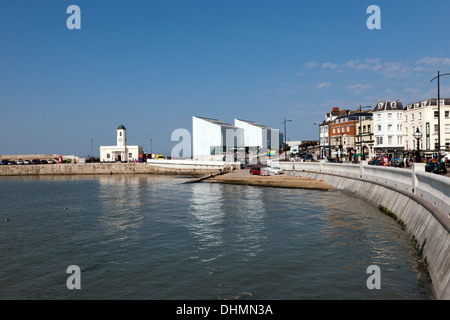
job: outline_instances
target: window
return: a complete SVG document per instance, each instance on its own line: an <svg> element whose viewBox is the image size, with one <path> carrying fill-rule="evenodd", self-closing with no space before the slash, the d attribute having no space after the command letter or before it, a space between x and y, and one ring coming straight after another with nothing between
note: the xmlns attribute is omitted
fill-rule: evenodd
<svg viewBox="0 0 450 320"><path fill-rule="evenodd" d="M397 120L401 120L402 118L402 113L397 113Z"/></svg>
<svg viewBox="0 0 450 320"><path fill-rule="evenodd" d="M445 111L445 118L450 118L450 111Z"/></svg>
<svg viewBox="0 0 450 320"><path fill-rule="evenodd" d="M438 118L439 116L439 112L438 111L434 111L434 118Z"/></svg>
<svg viewBox="0 0 450 320"><path fill-rule="evenodd" d="M129 153L128 157L131 158L132 158L132 153Z"/></svg>
<svg viewBox="0 0 450 320"><path fill-rule="evenodd" d="M392 132L392 124L388 124L388 131L391 132Z"/></svg>
<svg viewBox="0 0 450 320"><path fill-rule="evenodd" d="M332 131L333 134L337 133L335 132L335 128L333 128Z"/></svg>
<svg viewBox="0 0 450 320"><path fill-rule="evenodd" d="M110 159L110 153L107 153L107 159Z"/></svg>
<svg viewBox="0 0 450 320"><path fill-rule="evenodd" d="M450 124L445 124L445 134L450 134Z"/></svg>
<svg viewBox="0 0 450 320"><path fill-rule="evenodd" d="M402 145L403 143L403 139L402 138L404 137L400 136L397 136L397 143L398 145Z"/></svg>
<svg viewBox="0 0 450 320"><path fill-rule="evenodd" d="M388 113L388 120L392 120L392 113Z"/></svg>
<svg viewBox="0 0 450 320"><path fill-rule="evenodd" d="M351 127L347 126L347 132L350 132L350 128Z"/></svg>
<svg viewBox="0 0 450 320"><path fill-rule="evenodd" d="M450 149L450 139L448 138L446 138L445 141L445 148L446 150Z"/></svg>
<svg viewBox="0 0 450 320"><path fill-rule="evenodd" d="M418 114L418 119L421 120L422 118L422 114L420 111Z"/></svg>
<svg viewBox="0 0 450 320"><path fill-rule="evenodd" d="M436 125L435 123L434 128L434 134L438 134L439 129L437 128L439 128L437 123Z"/></svg>
<svg viewBox="0 0 450 320"><path fill-rule="evenodd" d="M388 136L388 145L392 145L392 139L393 137L392 136Z"/></svg>
<svg viewBox="0 0 450 320"><path fill-rule="evenodd" d="M340 133L340 128L337 128L337 133Z"/></svg>
<svg viewBox="0 0 450 320"><path fill-rule="evenodd" d="M382 130L381 127L382 129L381 125L377 125L377 131L381 131Z"/></svg>
<svg viewBox="0 0 450 320"><path fill-rule="evenodd" d="M414 121L414 114L411 114L411 121Z"/></svg>
<svg viewBox="0 0 450 320"><path fill-rule="evenodd" d="M408 127L405 127L405 134L408 135Z"/></svg>
<svg viewBox="0 0 450 320"><path fill-rule="evenodd" d="M377 114L377 120L381 120L381 114Z"/></svg>
<svg viewBox="0 0 450 320"><path fill-rule="evenodd" d="M397 131L402 131L402 124L397 124Z"/></svg>
<svg viewBox="0 0 450 320"><path fill-rule="evenodd" d="M405 122L407 122L407 115L405 115Z"/></svg>
<svg viewBox="0 0 450 320"><path fill-rule="evenodd" d="M378 137L376 138L377 144L378 145L382 145L383 143L383 137Z"/></svg>

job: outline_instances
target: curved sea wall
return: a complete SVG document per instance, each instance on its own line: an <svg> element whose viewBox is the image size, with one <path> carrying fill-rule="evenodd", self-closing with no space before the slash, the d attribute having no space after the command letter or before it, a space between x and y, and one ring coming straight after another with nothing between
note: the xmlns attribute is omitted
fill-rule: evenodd
<svg viewBox="0 0 450 320"><path fill-rule="evenodd" d="M322 180L336 188L366 200L376 206L392 212L404 224L405 228L414 238L428 266L428 271L431 279L434 296L440 300L450 300L450 178L425 172L423 164L419 164L411 169L348 164L335 164L319 162L299 163L280 163L280 167L285 170L292 171L297 175Z"/></svg>

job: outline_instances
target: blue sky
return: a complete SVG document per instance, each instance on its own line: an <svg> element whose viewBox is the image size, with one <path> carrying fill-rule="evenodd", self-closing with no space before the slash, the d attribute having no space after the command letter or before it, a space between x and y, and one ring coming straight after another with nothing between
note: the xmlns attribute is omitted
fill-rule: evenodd
<svg viewBox="0 0 450 320"><path fill-rule="evenodd" d="M0 98L2 135L0 142L0 154L47 153L87 155L91 153L91 139L94 139L94 154L98 156L99 145L114 145L116 127L122 123L128 128L128 143L143 145L145 151L150 151L150 138L153 142L153 152L169 154L176 142L171 142L171 133L178 128L192 129L192 115L215 118L232 123L235 118L250 120L281 129L284 116L293 120L286 126L289 140L317 139L319 129L312 123L324 120L324 114L334 107L356 109L360 104L374 106L378 100L400 100L409 103L437 96L436 83L428 82L436 75L438 64L444 74L450 72L450 48L448 16L450 5L448 0L413 1L349 0L343 1L257 0L164 0L107 0L47 0L41 1L1 0L0 5ZM67 7L73 4L81 7L81 30L70 30L66 27ZM379 5L381 12L381 30L369 30L366 26L368 5ZM441 96L450 96L450 78L441 78Z"/></svg>

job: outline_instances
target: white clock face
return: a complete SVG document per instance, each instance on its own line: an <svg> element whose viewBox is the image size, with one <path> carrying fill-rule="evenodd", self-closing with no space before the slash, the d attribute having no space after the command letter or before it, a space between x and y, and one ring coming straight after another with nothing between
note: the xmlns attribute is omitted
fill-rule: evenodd
<svg viewBox="0 0 450 320"><path fill-rule="evenodd" d="M122 142L122 138L119 138L119 142Z"/></svg>

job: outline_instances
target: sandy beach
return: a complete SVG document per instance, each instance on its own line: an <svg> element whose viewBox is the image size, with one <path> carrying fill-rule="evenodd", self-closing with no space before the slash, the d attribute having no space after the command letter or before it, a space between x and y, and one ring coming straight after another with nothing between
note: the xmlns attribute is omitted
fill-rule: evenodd
<svg viewBox="0 0 450 320"><path fill-rule="evenodd" d="M223 183L244 185L261 186L271 187L290 188L312 189L317 190L334 190L334 188L321 180L316 180L304 177L293 177L287 174L283 174L275 176L268 176L250 175L248 170L245 169L229 173L204 180L204 182L217 183Z"/></svg>

